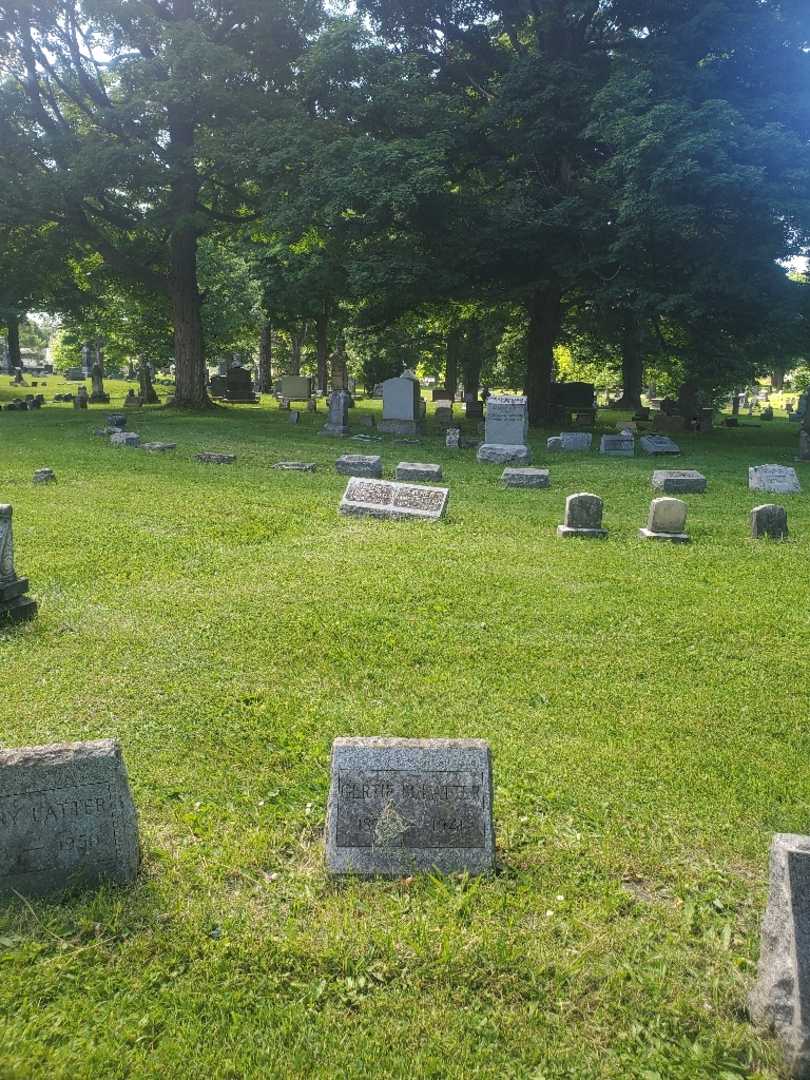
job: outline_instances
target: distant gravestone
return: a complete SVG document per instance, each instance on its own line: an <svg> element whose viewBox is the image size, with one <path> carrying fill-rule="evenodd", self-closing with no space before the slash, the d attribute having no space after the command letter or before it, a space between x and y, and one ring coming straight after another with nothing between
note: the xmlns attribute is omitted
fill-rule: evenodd
<svg viewBox="0 0 810 1080"><path fill-rule="evenodd" d="M406 371L402 376L385 380L382 385L383 395L383 416L378 425L380 431L391 434L414 435L419 433L422 416L424 415L424 404L421 397L419 382L413 373Z"/></svg>
<svg viewBox="0 0 810 1080"><path fill-rule="evenodd" d="M560 436L560 449L565 452L590 452L592 445L592 434L589 432L562 432Z"/></svg>
<svg viewBox="0 0 810 1080"><path fill-rule="evenodd" d="M418 482L433 482L443 480L442 468L440 464L413 462L400 462L395 468L395 479L399 481Z"/></svg>
<svg viewBox="0 0 810 1080"><path fill-rule="evenodd" d="M798 460L803 461L810 461L810 433L804 429L801 429L799 437L799 456Z"/></svg>
<svg viewBox="0 0 810 1080"><path fill-rule="evenodd" d="M125 398L123 404L125 408L138 408L142 407L143 403L140 397L134 391L130 389Z"/></svg>
<svg viewBox="0 0 810 1080"><path fill-rule="evenodd" d="M643 539L660 540L678 543L687 543L690 539L685 530L688 508L686 503L681 500L664 496L651 501L647 526L639 529L639 537Z"/></svg>
<svg viewBox="0 0 810 1080"><path fill-rule="evenodd" d="M512 462L529 465L531 458L526 442L528 431L528 413L526 396L492 395L487 401L484 442L477 450L477 461L505 464Z"/></svg>
<svg viewBox="0 0 810 1080"><path fill-rule="evenodd" d="M575 493L566 498L564 523L557 527L557 536L562 537L603 538L607 536L607 531L602 527L603 499L591 493Z"/></svg>
<svg viewBox="0 0 810 1080"><path fill-rule="evenodd" d="M489 746L484 740L442 739L337 738L332 744L331 777L325 840L327 869L331 875L398 876L419 872L490 874L495 866L491 760Z"/></svg>
<svg viewBox="0 0 810 1080"><path fill-rule="evenodd" d="M395 520L415 520L438 521L445 513L449 496L447 488L359 477L350 478L338 510L345 516L367 516Z"/></svg>
<svg viewBox="0 0 810 1080"><path fill-rule="evenodd" d="M140 443L140 436L136 432L117 432L111 435L109 439L111 445L115 447L138 447Z"/></svg>
<svg viewBox="0 0 810 1080"><path fill-rule="evenodd" d="M460 449L460 444L461 432L459 428L448 428L446 432L445 444L447 449Z"/></svg>
<svg viewBox="0 0 810 1080"><path fill-rule="evenodd" d="M317 465L314 463L310 463L294 461L282 461L274 464L273 468L278 470L287 471L291 471L312 472L316 471Z"/></svg>
<svg viewBox="0 0 810 1080"><path fill-rule="evenodd" d="M4 622L16 623L33 619L37 612L37 602L27 595L29 582L27 578L20 578L15 569L12 518L12 506L8 504L0 504L0 625Z"/></svg>
<svg viewBox="0 0 810 1080"><path fill-rule="evenodd" d="M767 464L760 466L749 467L749 489L774 493L800 493L801 489L795 469L789 467L772 464Z"/></svg>
<svg viewBox="0 0 810 1080"><path fill-rule="evenodd" d="M279 390L280 396L288 401L293 400L300 401L310 399L312 392L312 381L311 377L300 376L296 375L283 375L279 381Z"/></svg>
<svg viewBox="0 0 810 1080"><path fill-rule="evenodd" d="M332 390L329 399L329 409L327 422L321 430L320 434L332 436L344 436L349 433L348 420L348 412L350 396L346 390L342 389Z"/></svg>
<svg viewBox="0 0 810 1080"><path fill-rule="evenodd" d="M175 449L177 444L173 442L161 442L149 442L141 445L141 449L149 453L164 453L169 452Z"/></svg>
<svg viewBox="0 0 810 1080"><path fill-rule="evenodd" d="M203 463L222 464L230 464L236 461L236 454L213 452L201 452L194 455L195 460Z"/></svg>
<svg viewBox="0 0 810 1080"><path fill-rule="evenodd" d="M787 511L784 507L774 504L764 504L751 510L749 518L752 538L757 539L765 537L773 539L785 539L788 535Z"/></svg>
<svg viewBox="0 0 810 1080"><path fill-rule="evenodd" d="M546 447L549 452L559 452L563 450L562 441L562 436L552 436L547 438Z"/></svg>
<svg viewBox="0 0 810 1080"><path fill-rule="evenodd" d="M290 410L289 415L289 422L292 424L298 424L300 420L300 414L299 410Z"/></svg>
<svg viewBox="0 0 810 1080"><path fill-rule="evenodd" d="M87 409L89 400L86 388L84 386L80 386L76 396L73 401L73 405L75 409Z"/></svg>
<svg viewBox="0 0 810 1080"><path fill-rule="evenodd" d="M652 489L668 494L695 493L705 493L707 484L706 478L696 470L655 470L652 475Z"/></svg>
<svg viewBox="0 0 810 1080"><path fill-rule="evenodd" d="M765 1029L774 1032L780 1043L789 1075L798 1078L810 1078L810 837L792 834L775 834L770 853L770 883L767 907L762 926L757 982L749 997L749 1010L753 1021Z"/></svg>
<svg viewBox="0 0 810 1080"><path fill-rule="evenodd" d="M105 419L108 426L113 427L119 430L124 430L127 425L127 418L125 414L121 413L107 415Z"/></svg>
<svg viewBox="0 0 810 1080"><path fill-rule="evenodd" d="M615 435L602 435L600 443L600 454L608 456L619 456L623 457L634 456L635 448L635 440L633 434L617 434Z"/></svg>
<svg viewBox="0 0 810 1080"><path fill-rule="evenodd" d="M132 882L137 872L139 856L137 821L120 747L113 739L89 742L0 750L0 897L16 894L34 896L77 886L91 886L107 880L123 884Z"/></svg>
<svg viewBox="0 0 810 1080"><path fill-rule="evenodd" d="M353 477L361 477L380 478L382 474L382 461L379 455L344 454L336 461L335 467L338 474Z"/></svg>
<svg viewBox="0 0 810 1080"><path fill-rule="evenodd" d="M50 483L56 481L56 475L53 469L49 468L42 468L35 471L33 478L33 483L44 484Z"/></svg>
<svg viewBox="0 0 810 1080"><path fill-rule="evenodd" d="M677 455L681 453L680 447L668 436L664 435L645 435L640 438L640 446L643 451L650 455Z"/></svg>
<svg viewBox="0 0 810 1080"><path fill-rule="evenodd" d="M529 467L506 467L501 475L501 479L507 487L547 488L549 484L549 469Z"/></svg>

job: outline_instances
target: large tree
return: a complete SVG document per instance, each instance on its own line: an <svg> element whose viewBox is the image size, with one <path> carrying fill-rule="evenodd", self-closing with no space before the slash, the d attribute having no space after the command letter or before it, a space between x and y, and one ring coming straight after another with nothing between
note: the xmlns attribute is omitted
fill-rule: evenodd
<svg viewBox="0 0 810 1080"><path fill-rule="evenodd" d="M17 191L7 205L32 203L99 252L117 275L166 297L173 323L178 406L199 406L207 402L201 291L197 271L198 240L212 229L245 221L256 193L252 178L257 130L278 113L295 80L296 65L321 17L319 0L297 0L284 6L253 0L128 0L35 0L6 6L0 29L10 79L0 110L0 179L6 192Z"/></svg>

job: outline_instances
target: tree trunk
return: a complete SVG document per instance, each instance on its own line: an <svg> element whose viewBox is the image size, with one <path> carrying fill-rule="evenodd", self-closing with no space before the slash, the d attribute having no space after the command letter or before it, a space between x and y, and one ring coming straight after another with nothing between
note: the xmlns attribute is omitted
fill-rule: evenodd
<svg viewBox="0 0 810 1080"><path fill-rule="evenodd" d="M627 319L622 337L622 368L623 390L622 396L617 405L622 408L637 410L641 407L641 392L643 380L643 358L640 328L637 320L630 314Z"/></svg>
<svg viewBox="0 0 810 1080"><path fill-rule="evenodd" d="M15 369L22 368L22 361L20 349L19 318L16 314L7 316L6 324L8 339L8 366L10 372Z"/></svg>
<svg viewBox="0 0 810 1080"><path fill-rule="evenodd" d="M734 417L739 415L740 402L739 400L741 391L739 387L735 387L733 391L732 397L731 412Z"/></svg>
<svg viewBox="0 0 810 1080"><path fill-rule="evenodd" d="M775 368L771 376L771 382L773 390L780 393L784 387L785 368L779 368Z"/></svg>
<svg viewBox="0 0 810 1080"><path fill-rule="evenodd" d="M446 342L446 362L444 388L455 396L458 388L459 366L459 355L461 351L461 331L459 326L453 325L448 332Z"/></svg>
<svg viewBox="0 0 810 1080"><path fill-rule="evenodd" d="M551 414L550 388L554 366L554 347L559 334L562 318L561 290L555 283L537 287L526 304L529 317L525 390L527 398L529 423L534 426L547 422Z"/></svg>
<svg viewBox="0 0 810 1080"><path fill-rule="evenodd" d="M263 322L260 337L258 372L258 393L270 393L272 389L272 353L271 322L269 318Z"/></svg>
<svg viewBox="0 0 810 1080"><path fill-rule="evenodd" d="M328 306L324 300L321 311L318 316L316 325L317 333L317 378L320 390L326 393L328 386L328 337L329 321Z"/></svg>
<svg viewBox="0 0 810 1080"><path fill-rule="evenodd" d="M176 391L175 402L177 407L200 408L209 404L206 383L201 316L201 301L197 279L197 234L191 226L181 226L171 236L171 268L169 287L174 326Z"/></svg>

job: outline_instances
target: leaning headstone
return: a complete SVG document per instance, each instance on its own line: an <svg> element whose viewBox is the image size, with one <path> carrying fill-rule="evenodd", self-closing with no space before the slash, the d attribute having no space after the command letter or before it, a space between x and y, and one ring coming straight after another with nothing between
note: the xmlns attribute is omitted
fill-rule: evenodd
<svg viewBox="0 0 810 1080"><path fill-rule="evenodd" d="M507 487L514 487L547 488L549 484L549 469L526 467L506 467L501 475L501 479Z"/></svg>
<svg viewBox="0 0 810 1080"><path fill-rule="evenodd" d="M420 482L420 481L431 482L443 480L442 466L438 464L414 462L400 462L395 468L395 479L399 481Z"/></svg>
<svg viewBox="0 0 810 1080"><path fill-rule="evenodd" d="M7 622L14 623L33 619L37 612L37 602L27 595L29 582L27 578L18 577L15 567L12 522L12 506L8 504L0 504L0 624Z"/></svg>
<svg viewBox="0 0 810 1080"><path fill-rule="evenodd" d="M774 493L800 493L801 489L795 469L789 467L772 464L767 464L761 466L749 467L749 489Z"/></svg>
<svg viewBox="0 0 810 1080"><path fill-rule="evenodd" d="M444 515L449 496L447 488L359 477L355 476L350 479L339 507L340 513L346 516L366 516L396 520L416 520L437 521Z"/></svg>
<svg viewBox="0 0 810 1080"><path fill-rule="evenodd" d="M668 494L697 493L705 493L707 485L706 478L696 470L655 470L652 475L652 489Z"/></svg>
<svg viewBox="0 0 810 1080"><path fill-rule="evenodd" d="M681 500L669 497L659 497L651 501L647 526L639 529L639 537L645 539L661 540L679 543L689 542L689 537L685 530L688 508L686 503Z"/></svg>
<svg viewBox="0 0 810 1080"><path fill-rule="evenodd" d="M547 438L546 447L549 452L559 452L563 450L562 441L562 436L552 436Z"/></svg>
<svg viewBox="0 0 810 1080"><path fill-rule="evenodd" d="M56 475L53 469L49 468L42 468L35 471L33 478L33 483L41 483L45 484L56 481Z"/></svg>
<svg viewBox="0 0 810 1080"><path fill-rule="evenodd" d="M325 840L327 870L331 875L400 876L421 872L488 874L495 868L491 756L487 741L471 739L336 738L332 744L331 773Z"/></svg>
<svg viewBox="0 0 810 1080"><path fill-rule="evenodd" d="M273 468L278 470L289 471L314 472L318 466L314 463L310 463L294 461L282 461L274 464Z"/></svg>
<svg viewBox="0 0 810 1080"><path fill-rule="evenodd" d="M770 851L770 880L768 902L762 926L757 982L749 997L749 1009L752 1021L776 1035L783 1053L788 1075L805 1080L810 1076L810 837L792 834L775 834Z"/></svg>
<svg viewBox="0 0 810 1080"><path fill-rule="evenodd" d="M79 886L94 886L105 880L127 885L133 881L140 863L137 820L120 747L114 739L0 750L0 896L36 896Z"/></svg>
<svg viewBox="0 0 810 1080"><path fill-rule="evenodd" d="M527 398L522 396L492 395L487 400L485 427L485 442L477 449L477 461L505 464L512 462L528 465L532 459L526 443L528 431L528 421Z"/></svg>
<svg viewBox="0 0 810 1080"><path fill-rule="evenodd" d="M345 389L332 390L329 399L329 409L327 422L321 430L320 434L334 436L346 436L349 432L348 420L349 394Z"/></svg>
<svg viewBox="0 0 810 1080"><path fill-rule="evenodd" d="M757 539L765 537L776 539L785 539L788 535L787 512L784 507L774 504L763 504L752 509L749 516L752 538Z"/></svg>
<svg viewBox="0 0 810 1080"><path fill-rule="evenodd" d="M149 442L141 445L141 448L148 453L163 453L171 451L175 449L177 444L173 442Z"/></svg>
<svg viewBox="0 0 810 1080"><path fill-rule="evenodd" d="M130 447L138 447L140 443L140 437L137 433L124 431L112 434L109 441L112 446L119 447L125 446Z"/></svg>
<svg viewBox="0 0 810 1080"><path fill-rule="evenodd" d="M607 537L607 531L602 527L603 499L591 493L575 493L566 498L564 524L557 526L557 536L564 537L602 538Z"/></svg>
<svg viewBox="0 0 810 1080"><path fill-rule="evenodd" d="M618 434L616 435L602 435L600 443L600 454L608 456L634 456L635 444L635 440L633 434Z"/></svg>
<svg viewBox="0 0 810 1080"><path fill-rule="evenodd" d="M203 463L222 464L230 464L235 462L236 458L235 454L215 452L201 452L194 455L195 459Z"/></svg>
<svg viewBox="0 0 810 1080"><path fill-rule="evenodd" d="M353 477L381 478L382 474L382 461L379 455L346 454L341 456L336 462L335 467L338 474Z"/></svg>
<svg viewBox="0 0 810 1080"><path fill-rule="evenodd" d="M447 449L460 449L460 443L461 433L459 428L448 428L446 432L445 444Z"/></svg>
<svg viewBox="0 0 810 1080"><path fill-rule="evenodd" d="M592 434L589 432L562 432L560 436L560 449L565 452L590 452L592 445Z"/></svg>
<svg viewBox="0 0 810 1080"><path fill-rule="evenodd" d="M652 455L677 455L681 453L680 448L669 436L663 435L645 435L640 438L640 447L646 453Z"/></svg>

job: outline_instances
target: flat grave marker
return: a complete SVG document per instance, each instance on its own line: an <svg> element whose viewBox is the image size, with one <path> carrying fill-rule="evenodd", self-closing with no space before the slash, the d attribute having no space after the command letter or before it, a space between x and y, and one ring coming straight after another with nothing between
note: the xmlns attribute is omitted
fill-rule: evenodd
<svg viewBox="0 0 810 1080"><path fill-rule="evenodd" d="M749 489L753 491L762 491L772 493L801 493L801 487L795 469L790 467L773 464L749 467Z"/></svg>
<svg viewBox="0 0 810 1080"><path fill-rule="evenodd" d="M367 516L393 520L416 520L437 521L445 515L449 494L447 488L359 477L352 477L349 481L339 507L340 513L345 516Z"/></svg>

